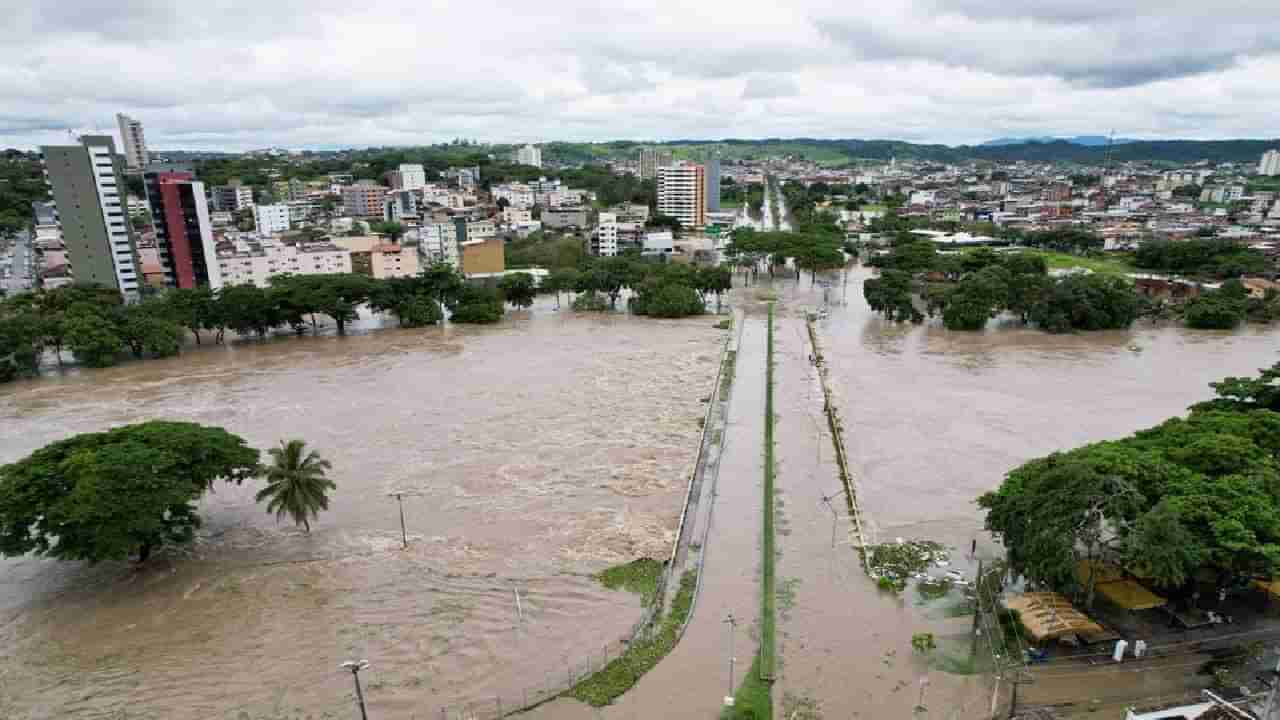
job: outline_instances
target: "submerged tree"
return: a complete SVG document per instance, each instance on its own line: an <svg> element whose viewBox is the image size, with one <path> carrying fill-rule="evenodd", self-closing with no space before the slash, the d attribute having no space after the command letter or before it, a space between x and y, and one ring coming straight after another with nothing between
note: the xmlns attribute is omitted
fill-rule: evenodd
<svg viewBox="0 0 1280 720"><path fill-rule="evenodd" d="M276 514L277 520L287 515L298 525L302 525L308 534L310 529L309 519L317 519L319 510L328 510L328 491L336 488L336 484L325 476L332 465L315 451L307 451L304 440L294 439L286 442L281 440L280 447L267 450L272 460L265 468L267 486L256 494L256 501L268 500L267 512Z"/></svg>
<svg viewBox="0 0 1280 720"><path fill-rule="evenodd" d="M103 433L86 433L48 445L17 462L0 468L0 555L35 553L66 560L123 560L134 554L143 562L161 545L191 541L200 522L195 503L219 479L237 483L258 473L259 452L247 446L243 439L222 429L183 422L154 421L115 428Z"/></svg>

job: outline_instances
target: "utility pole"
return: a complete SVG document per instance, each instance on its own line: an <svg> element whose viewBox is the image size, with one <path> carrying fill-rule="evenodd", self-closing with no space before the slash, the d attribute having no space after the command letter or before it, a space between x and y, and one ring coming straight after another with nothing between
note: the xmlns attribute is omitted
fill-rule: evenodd
<svg viewBox="0 0 1280 720"><path fill-rule="evenodd" d="M975 584L975 608L973 625L971 631L971 647L970 658L972 659L976 654L979 630L980 617L982 612L981 591L981 585L983 577L983 561L979 558L978 565L978 569Z"/></svg>
<svg viewBox="0 0 1280 720"><path fill-rule="evenodd" d="M403 508L403 504L402 500L403 492L399 491L388 494L396 498L399 506L399 512L402 535L402 549L407 549L407 536Z"/></svg>
<svg viewBox="0 0 1280 720"><path fill-rule="evenodd" d="M737 621L731 611L727 618L723 622L729 625L729 677L728 692L725 698L724 705L732 707L734 702L734 674L736 658L734 656L734 638Z"/></svg>
<svg viewBox="0 0 1280 720"><path fill-rule="evenodd" d="M368 667L370 663L363 659L358 661L347 661L342 663L340 667L348 670L352 673L355 685L356 693L361 716L361 720L368 720L366 709L359 678L359 671Z"/></svg>

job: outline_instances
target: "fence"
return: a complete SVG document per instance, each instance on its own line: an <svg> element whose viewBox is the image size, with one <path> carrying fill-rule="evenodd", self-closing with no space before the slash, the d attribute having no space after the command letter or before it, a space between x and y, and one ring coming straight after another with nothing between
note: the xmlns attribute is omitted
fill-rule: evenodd
<svg viewBox="0 0 1280 720"><path fill-rule="evenodd" d="M699 469L702 465L708 437L716 411L724 401L721 384L728 352L732 343L732 334L722 347L716 376L703 420L697 453L688 472L689 483L681 513L677 532L666 567L659 579L653 601L625 636L602 645L598 653L592 652L566 665L562 671L546 672L545 681L525 688L517 695L497 695L440 707L437 716L426 715L427 720L437 717L441 720L494 720L529 710L563 696L581 682L623 655L632 644L649 642L659 630L658 619L666 604L667 592L672 580L683 573L676 562L682 544L687 546L686 534L690 531L689 516L694 493L701 493L701 483L696 482ZM682 637L693 615L701 585L702 575L699 571L690 611L677 631L677 640ZM703 530L701 547L705 550L711 512ZM740 327L732 331L740 333Z"/></svg>
<svg viewBox="0 0 1280 720"><path fill-rule="evenodd" d="M657 630L655 619L661 606L656 599L625 636L602 645L598 652L589 653L559 670L546 672L544 681L525 688L518 694L497 695L440 707L436 715L425 715L426 720L497 720L512 714L529 710L563 695L585 679L625 653L632 643L649 641Z"/></svg>
<svg viewBox="0 0 1280 720"><path fill-rule="evenodd" d="M865 570L870 574L868 555L867 530L860 512L860 506L856 491L855 478L848 468L846 451L843 436L843 428L833 401L827 377L827 370L812 319L807 317L806 322L814 359L824 396L824 410L827 417L842 482L846 495L847 504L857 537L857 543L862 550L861 554Z"/></svg>

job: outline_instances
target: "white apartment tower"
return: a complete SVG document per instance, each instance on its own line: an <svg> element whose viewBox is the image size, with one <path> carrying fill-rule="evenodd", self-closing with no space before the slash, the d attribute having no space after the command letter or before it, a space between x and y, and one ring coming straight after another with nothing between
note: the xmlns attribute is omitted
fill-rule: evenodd
<svg viewBox="0 0 1280 720"><path fill-rule="evenodd" d="M401 164L398 168L401 180L401 189L408 190L420 190L426 186L426 176L424 166L420 164Z"/></svg>
<svg viewBox="0 0 1280 720"><path fill-rule="evenodd" d="M127 166L131 170L139 170L149 163L149 156L146 144L142 123L137 120L123 114L117 114L117 120Z"/></svg>
<svg viewBox="0 0 1280 720"><path fill-rule="evenodd" d="M702 165L687 163L657 167L657 212L678 219L684 229L701 228L705 226L706 192L705 171Z"/></svg>
<svg viewBox="0 0 1280 720"><path fill-rule="evenodd" d="M284 204L277 204L273 205L259 205L255 208L257 233L264 235L275 235L289 230L290 224L289 206Z"/></svg>
<svg viewBox="0 0 1280 720"><path fill-rule="evenodd" d="M596 233L592 243L593 254L597 256L608 257L616 256L618 251L618 228L617 215L613 213L599 213L598 222Z"/></svg>
<svg viewBox="0 0 1280 720"><path fill-rule="evenodd" d="M1274 149L1263 153L1259 166L1258 174L1265 176L1275 176L1280 175L1280 150Z"/></svg>
<svg viewBox="0 0 1280 720"><path fill-rule="evenodd" d="M517 150L515 159L517 164L538 167L542 167L541 149L531 144L528 144Z"/></svg>

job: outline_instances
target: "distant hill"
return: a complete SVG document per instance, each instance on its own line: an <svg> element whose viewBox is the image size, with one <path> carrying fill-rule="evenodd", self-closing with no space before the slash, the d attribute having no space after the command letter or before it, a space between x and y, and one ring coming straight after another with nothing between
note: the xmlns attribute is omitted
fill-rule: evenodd
<svg viewBox="0 0 1280 720"><path fill-rule="evenodd" d="M1053 137L1049 136L1016 138L1010 137L999 138L982 143L980 147L1019 145L1033 143L1052 143L1060 140L1075 145L1090 147L1104 146L1108 144L1109 138L1105 136L1093 135L1065 137ZM1114 138L1114 145L1139 142L1140 140L1129 138Z"/></svg>
<svg viewBox="0 0 1280 720"><path fill-rule="evenodd" d="M678 155L684 152L694 156L714 146L720 148L725 159L772 156L789 156L807 158L828 166L846 165L862 161L887 161L893 158L952 163L971 161L1010 162L1053 162L1101 165L1106 156L1105 138L1100 138L1103 144L1085 144L1062 139L1004 145L950 146L938 144L921 144L892 140L789 138L767 138L755 140L726 139L722 140L680 140L646 145L671 147ZM1212 162L1255 163L1265 150L1280 147L1280 139L1266 140L1249 139L1212 141L1173 140L1165 141L1129 140L1122 143L1118 140L1111 152L1113 162L1190 163L1205 160ZM591 146L597 153L611 145L610 153L626 148L620 155L625 155L640 145L633 143L610 143Z"/></svg>

